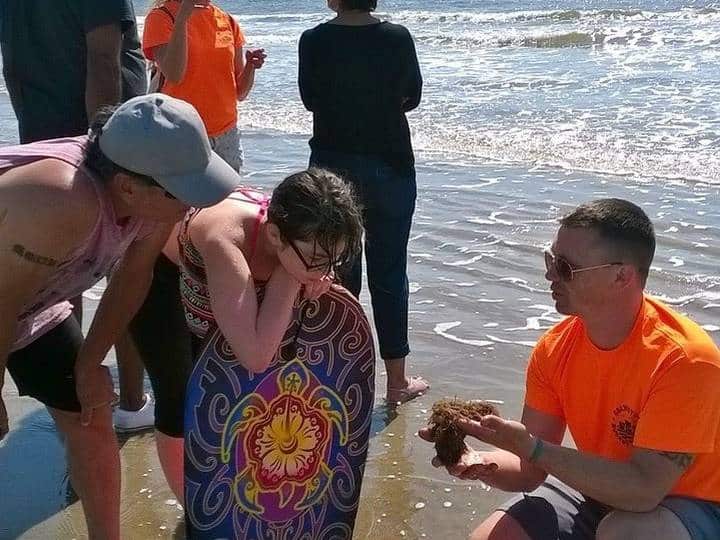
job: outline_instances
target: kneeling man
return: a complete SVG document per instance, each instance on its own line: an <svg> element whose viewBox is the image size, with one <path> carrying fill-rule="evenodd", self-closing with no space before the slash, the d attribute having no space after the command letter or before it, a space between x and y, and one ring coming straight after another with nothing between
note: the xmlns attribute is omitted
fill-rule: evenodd
<svg viewBox="0 0 720 540"><path fill-rule="evenodd" d="M545 252L546 274L558 312L569 316L544 334L533 350L527 372L525 404L521 423L486 415L480 422L462 421L464 432L498 449L482 453L468 447L457 465L448 468L450 473L463 479L476 479L503 490L524 493L512 499L487 518L472 535L473 539L553 540L562 539L705 540L720 538L720 350L697 324L643 292L656 245L652 223L638 206L620 199L604 199L581 205L562 219L551 249ZM561 445L568 428L578 449ZM427 428L419 435L430 440Z"/></svg>

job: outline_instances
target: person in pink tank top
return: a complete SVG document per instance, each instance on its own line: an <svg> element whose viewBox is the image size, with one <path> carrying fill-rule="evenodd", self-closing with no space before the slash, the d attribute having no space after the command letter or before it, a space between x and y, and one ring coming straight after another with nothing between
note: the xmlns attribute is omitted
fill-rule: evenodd
<svg viewBox="0 0 720 540"><path fill-rule="evenodd" d="M0 149L0 390L3 386L6 366L21 395L29 395L46 405L65 441L72 484L82 500L90 539L119 539L120 470L118 449L111 422L111 405L115 399L109 370L101 364L106 354L144 300L152 275L152 267L175 222L180 220L189 207L212 206L227 196L239 182L239 176L212 151L202 121L193 106L168 96L153 94L132 99L114 111L102 111L95 120L90 136L52 140ZM115 269L85 341L68 302ZM7 411L0 393L0 441L9 433Z"/></svg>

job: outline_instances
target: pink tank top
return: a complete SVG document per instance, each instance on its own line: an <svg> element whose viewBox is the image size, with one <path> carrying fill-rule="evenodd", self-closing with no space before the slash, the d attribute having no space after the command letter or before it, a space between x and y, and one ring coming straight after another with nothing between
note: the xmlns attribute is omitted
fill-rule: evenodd
<svg viewBox="0 0 720 540"><path fill-rule="evenodd" d="M99 213L97 221L91 233L65 261L61 262L45 285L24 307L18 319L15 341L11 350L18 350L49 331L71 315L71 305L68 300L81 294L107 275L113 266L122 256L129 245L137 238L150 233L152 224L136 218L130 218L119 225L111 202L102 186L93 174L82 166L87 137L57 139L10 147L0 148L0 175L9 169L44 159L55 158L78 168L78 180L93 183L99 203Z"/></svg>
<svg viewBox="0 0 720 540"><path fill-rule="evenodd" d="M193 334L200 338L204 338L209 329L215 322L211 307L204 262L200 254L191 241L188 229L191 221L199 213L200 209L195 209L187 213L179 233L180 292L188 327ZM256 249L261 224L265 221L269 199L263 195L243 188L232 193L229 198L258 204L258 212L250 247L250 255L247 262L251 262Z"/></svg>

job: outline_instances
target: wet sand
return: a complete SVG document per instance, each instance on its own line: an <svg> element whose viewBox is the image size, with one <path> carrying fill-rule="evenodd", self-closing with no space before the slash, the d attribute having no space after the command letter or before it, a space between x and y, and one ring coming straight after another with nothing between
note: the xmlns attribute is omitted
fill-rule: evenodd
<svg viewBox="0 0 720 540"><path fill-rule="evenodd" d="M478 519L505 497L499 492L487 492L472 483L457 481L430 467L431 447L416 438L415 431L425 421L434 393L393 413L378 399L373 420L373 437L369 453L355 538L458 538L464 535ZM87 539L82 509L68 482L62 445L46 410L30 399L18 397L13 386L5 394L13 429L7 440L0 444L0 462L4 471L0 481L0 539ZM122 468L122 537L129 540L156 538L181 539L185 537L182 511L165 483L154 449L154 436L149 432L120 437ZM383 376L378 382L378 393L382 392ZM436 375L432 382L439 383Z"/></svg>
<svg viewBox="0 0 720 540"><path fill-rule="evenodd" d="M377 399L373 418L371 442L363 487L361 508L358 515L355 538L459 538L495 504L505 498L500 492L486 492L472 483L456 481L434 469L429 463L432 447L416 438L415 432L425 421L433 399L440 394L433 390L431 394L394 412L387 408L382 399ZM11 380L4 391L13 429L8 438L0 444L0 462L4 471L0 478L0 540L19 539L38 540L87 538L82 509L68 482L63 448L48 413L35 400L19 397ZM182 511L165 483L155 451L152 430L120 438L122 471L122 538L130 540L156 538L185 539ZM422 369L437 387L443 387L439 371ZM386 377L378 373L377 396L382 395ZM114 368L114 358L105 362Z"/></svg>
<svg viewBox="0 0 720 540"><path fill-rule="evenodd" d="M559 320L544 282L541 246L550 242L556 229L555 219L582 201L607 196L630 198L643 206L655 223L659 243L648 289L703 325L717 341L720 336L720 185L599 174L456 160L427 154L419 156L418 176L419 198L410 247L411 372L425 375L434 385L429 395L404 406L391 416L382 402L385 380L381 362L378 366L377 395L371 441L355 538L382 539L407 538L462 539L508 495L496 490L484 491L477 483L456 481L430 465L432 447L415 436L434 400L447 396L504 400L501 411L505 417L518 417L522 405L525 367L531 347L541 333ZM5 387L12 432L0 445L0 539L86 538L81 508L68 489L62 450L46 413L32 400L17 398ZM150 431L122 440L123 491L122 496L123 539L184 538L181 512L164 482ZM248 182L268 189L288 172L302 168L307 155L304 139L248 133L246 147L252 145L255 157L248 167ZM277 145L283 144L283 164L278 166ZM95 289L86 296L98 297Z"/></svg>

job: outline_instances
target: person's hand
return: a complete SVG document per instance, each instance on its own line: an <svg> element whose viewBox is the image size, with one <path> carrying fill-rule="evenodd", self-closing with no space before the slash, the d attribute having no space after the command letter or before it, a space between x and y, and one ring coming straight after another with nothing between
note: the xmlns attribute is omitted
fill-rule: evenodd
<svg viewBox="0 0 720 540"><path fill-rule="evenodd" d="M112 380L109 369L101 364L89 364L81 361L76 364L75 369L76 391L81 407L80 421L82 426L88 426L92 421L94 410L115 404L118 398L113 389Z"/></svg>
<svg viewBox="0 0 720 540"><path fill-rule="evenodd" d="M465 448L457 464L445 467L449 474L458 478L465 480L478 480L492 485L492 478L494 474L498 469L498 465L488 460L486 453L475 450L465 444ZM432 435L432 431L428 426L419 430L418 434L421 439L430 442L434 442ZM436 456L432 461L432 465L437 468L444 466Z"/></svg>
<svg viewBox="0 0 720 540"><path fill-rule="evenodd" d="M483 416L479 422L463 418L456 422L457 427L467 434L481 441L514 454L525 460L531 455L536 441L523 424L519 422L506 420L494 415Z"/></svg>
<svg viewBox="0 0 720 540"><path fill-rule="evenodd" d="M485 452L478 451L466 445L466 447L461 456L457 464L445 467L449 474L463 480L471 480L480 481L492 485L493 483L493 477L498 468L496 463L489 461ZM438 467L442 466L436 456L432 462L433 466Z"/></svg>
<svg viewBox="0 0 720 540"><path fill-rule="evenodd" d="M258 69L262 68L267 55L263 49L252 49L245 52L246 63L254 69Z"/></svg>
<svg viewBox="0 0 720 540"><path fill-rule="evenodd" d="M9 427L8 416L7 411L1 395L0 397L0 441L2 441L9 431Z"/></svg>
<svg viewBox="0 0 720 540"><path fill-rule="evenodd" d="M291 273L280 263L273 271L270 279L273 281L273 287L279 287L277 290L296 298L297 298L302 288L302 284L297 276Z"/></svg>
<svg viewBox="0 0 720 540"><path fill-rule="evenodd" d="M310 300L315 300L327 292L335 281L332 275L328 275L316 280L310 281L304 285L304 291L303 298Z"/></svg>

